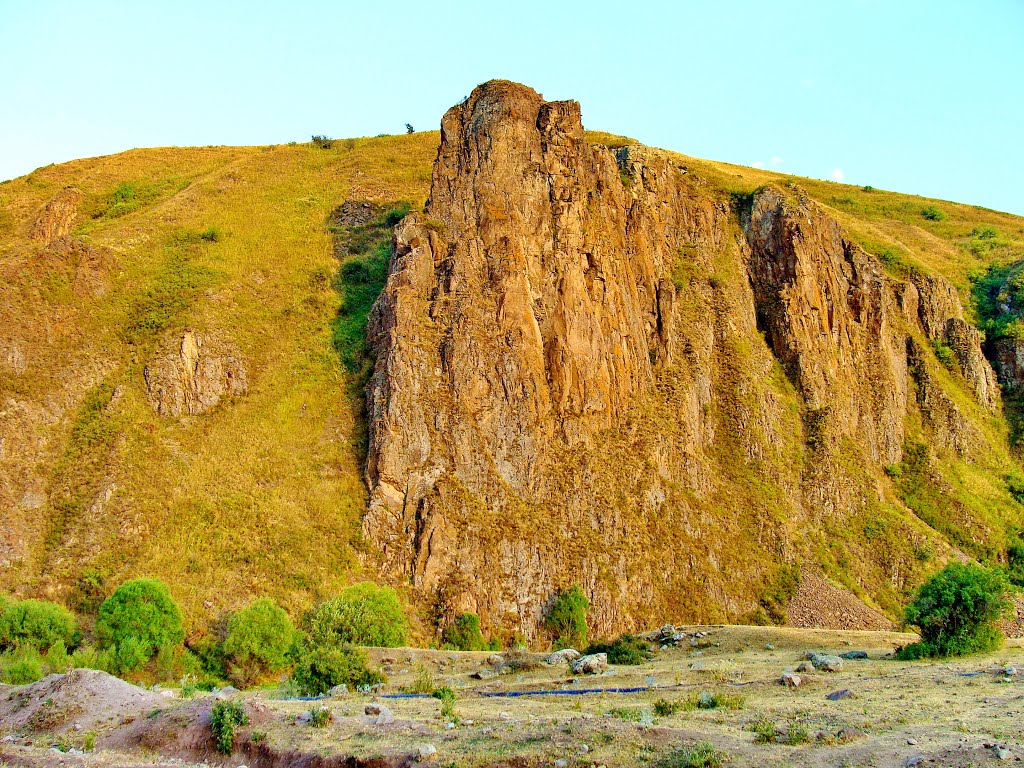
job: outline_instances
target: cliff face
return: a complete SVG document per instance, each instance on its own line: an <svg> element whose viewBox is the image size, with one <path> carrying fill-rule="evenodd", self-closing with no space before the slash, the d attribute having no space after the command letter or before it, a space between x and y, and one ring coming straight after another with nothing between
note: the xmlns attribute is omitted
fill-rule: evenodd
<svg viewBox="0 0 1024 768"><path fill-rule="evenodd" d="M666 154L634 145L612 150L585 142L578 103L545 101L529 88L491 81L445 115L428 205L396 227L390 278L371 318L370 336L378 357L367 391L370 444L366 475L371 496L363 527L392 577L408 579L439 613L474 609L490 627L532 633L552 593L577 581L589 593L597 632L636 628L667 616L705 620L742 617L755 609L775 562L803 560L829 518L850 517L887 495L882 467L900 462L909 424L921 421L966 454L972 446L967 418L941 386L927 342L942 339L957 357L955 381L986 413L999 410L998 386L951 285L934 276L895 281L801 190L766 187L737 204ZM864 471L848 470L851 440Z"/></svg>

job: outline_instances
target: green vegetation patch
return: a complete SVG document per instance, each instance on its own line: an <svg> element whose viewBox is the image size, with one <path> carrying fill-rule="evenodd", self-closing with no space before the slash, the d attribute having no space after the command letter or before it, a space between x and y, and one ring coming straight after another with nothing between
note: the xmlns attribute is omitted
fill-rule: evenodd
<svg viewBox="0 0 1024 768"><path fill-rule="evenodd" d="M123 331L124 340L133 344L142 344L153 341L175 324L181 322L185 314L195 303L203 291L215 283L218 274L202 263L202 249L207 245L218 241L223 237L219 229L212 227L202 231L180 230L172 234L164 248L164 259L140 294L131 302Z"/></svg>
<svg viewBox="0 0 1024 768"><path fill-rule="evenodd" d="M1009 605L1007 597L1008 585L1005 575L1000 571L972 563L953 563L934 575L922 585L905 611L905 622L919 628L921 641L899 649L898 658L908 660L921 658L958 656L995 650L1001 647L1004 637L994 623Z"/></svg>
<svg viewBox="0 0 1024 768"><path fill-rule="evenodd" d="M653 655L649 643L643 639L630 634L624 634L610 642L592 644L584 651L585 655L600 653L606 653L610 664L623 665L640 665L650 660Z"/></svg>
<svg viewBox="0 0 1024 768"><path fill-rule="evenodd" d="M556 595L544 619L543 626L552 639L552 645L556 650L569 647L578 649L587 646L587 614L589 610L589 602L579 585L575 585L567 591Z"/></svg>
<svg viewBox="0 0 1024 768"><path fill-rule="evenodd" d="M372 364L372 353L366 336L370 310L385 286L390 265L392 229L411 209L411 203L401 202L389 207L367 223L347 226L339 224L330 228L336 239L337 250L344 254L335 281L335 287L341 298L340 308L332 323L332 343L345 369L351 373L365 373Z"/></svg>

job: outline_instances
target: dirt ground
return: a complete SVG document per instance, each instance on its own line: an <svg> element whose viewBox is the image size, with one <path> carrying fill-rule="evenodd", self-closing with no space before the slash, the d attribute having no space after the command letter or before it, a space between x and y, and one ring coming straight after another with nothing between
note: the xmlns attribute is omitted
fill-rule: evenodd
<svg viewBox="0 0 1024 768"><path fill-rule="evenodd" d="M440 766L656 766L677 750L709 741L729 766L980 766L1024 759L1024 641L1012 640L997 654L938 662L899 662L890 657L894 647L915 636L882 632L720 626L678 628L689 636L640 667L614 666L602 676L571 676L567 666L542 664L543 654L533 654L497 675L487 653L457 653L411 649L370 649L371 658L386 671L390 680L376 695L351 693L317 702L280 699L276 688L234 695L245 702L251 723L238 731L235 753L227 759L214 752L207 725L213 693L186 700L105 680L101 673L75 673L23 687L0 689L0 766L110 766L212 764L259 766L295 765L394 768L415 763ZM778 681L811 651L867 651L867 660L845 660L843 671L800 673L801 685L791 689ZM432 698L388 698L427 678L456 690L455 717L441 718L441 702ZM333 721L317 729L305 720L312 706L327 706ZM391 711L394 721L380 724L365 709L374 703ZM537 691L603 689L601 693L541 695ZM87 734L94 734L95 751L80 752ZM512 697L484 695L532 690L532 694ZM754 727L769 735L770 743L758 743ZM703 697L705 705L717 698L716 708L693 707ZM1007 665L1022 670L1020 675L1005 675ZM638 692L608 692L611 688L642 689ZM846 690L846 696L832 700L826 695Z"/></svg>

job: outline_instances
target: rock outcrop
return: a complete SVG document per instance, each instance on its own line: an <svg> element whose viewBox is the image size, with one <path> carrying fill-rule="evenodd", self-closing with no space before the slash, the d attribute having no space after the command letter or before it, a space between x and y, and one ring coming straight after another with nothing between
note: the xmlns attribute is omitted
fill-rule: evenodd
<svg viewBox="0 0 1024 768"><path fill-rule="evenodd" d="M797 557L801 524L860 509L876 486L849 478L832 458L852 439L873 471L901 460L908 414L929 398L957 409L936 382L924 340L946 338L962 370L962 384L986 411L999 408L998 388L951 285L937 277L905 282L886 276L878 260L853 243L826 211L796 190L767 187L736 207L669 154L634 145L614 150L586 143L576 102L546 102L534 91L512 83L491 81L445 115L427 208L396 226L390 277L371 317L370 337L378 356L367 391L370 444L366 475L370 496L364 531L380 551L385 572L410 580L422 596L456 593L455 608L477 611L487 625L532 633L552 593L575 581L588 591L597 632L634 629L661 615L704 620L740 615L753 608L758 574L752 551L770 559ZM949 431L958 414L946 408L940 427ZM707 509L715 509L715 528L708 528Z"/></svg>
<svg viewBox="0 0 1024 768"><path fill-rule="evenodd" d="M84 198L83 193L73 187L67 187L59 192L50 199L32 224L31 239L38 243L47 244L57 239L67 236L71 231L80 206Z"/></svg>
<svg viewBox="0 0 1024 768"><path fill-rule="evenodd" d="M181 336L170 339L144 369L144 375L148 399L155 412L166 417L201 414L213 408L223 399L244 395L247 390L246 368L239 353L229 345L187 329Z"/></svg>

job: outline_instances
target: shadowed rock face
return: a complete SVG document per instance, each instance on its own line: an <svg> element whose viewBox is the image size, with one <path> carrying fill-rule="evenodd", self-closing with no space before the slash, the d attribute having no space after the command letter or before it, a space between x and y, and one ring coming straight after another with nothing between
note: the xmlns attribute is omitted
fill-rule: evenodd
<svg viewBox="0 0 1024 768"><path fill-rule="evenodd" d="M389 281L371 316L370 336L378 357L367 391L370 439L366 476L371 498L363 525L390 575L406 578L444 609L477 611L486 624L533 633L552 592L576 581L587 591L597 632L634 628L666 616L708 620L740 616L753 608L764 563L801 557L804 526L862 505L864 488L834 472L822 474L842 437L854 437L874 470L901 458L907 412L919 407L928 361L908 362L911 337L953 339L965 386L988 409L999 408L997 387L951 287L936 278L921 278L922 286L887 279L876 259L849 241L835 221L798 192L764 188L739 215L725 198L664 153L636 145L613 150L587 144L576 102L547 102L525 86L499 81L483 84L444 117L429 203L422 214L411 214L397 226ZM956 407L933 382L930 397L944 406L942 429L956 429Z"/></svg>

